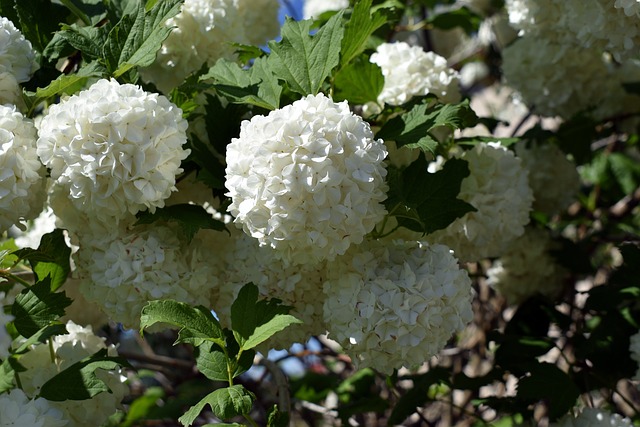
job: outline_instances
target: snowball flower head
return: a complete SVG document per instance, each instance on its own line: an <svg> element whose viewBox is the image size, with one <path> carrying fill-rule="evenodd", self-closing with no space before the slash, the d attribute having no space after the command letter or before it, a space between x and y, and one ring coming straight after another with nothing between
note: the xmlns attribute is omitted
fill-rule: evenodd
<svg viewBox="0 0 640 427"><path fill-rule="evenodd" d="M634 426L630 419L622 417L621 415L605 410L596 408L584 408L576 418L569 414L565 416L556 423L551 423L549 427L629 427Z"/></svg>
<svg viewBox="0 0 640 427"><path fill-rule="evenodd" d="M386 103L392 105L400 105L407 102L414 96L423 96L429 94L437 96L439 100L445 103L456 102L460 100L459 85L460 78L458 72L448 67L446 59L432 52L426 52L418 46L411 46L404 42L380 44L369 60L381 67L385 80L384 87L378 99L379 103Z"/></svg>
<svg viewBox="0 0 640 427"><path fill-rule="evenodd" d="M381 202L386 198L385 169L382 163L387 153L382 140L375 140L368 124L350 111L347 102L335 103L323 94L310 95L266 116L256 116L242 123L239 138L234 138L227 148L226 186L232 199L228 210L246 233L258 239L261 245L268 245L276 249L278 258L295 264L314 263L343 254L352 243L359 244L386 212Z"/></svg>
<svg viewBox="0 0 640 427"><path fill-rule="evenodd" d="M533 209L550 215L564 211L575 198L580 186L580 180L575 163L569 159L554 143L528 145L524 141L517 144L515 148L516 154L522 161L523 165L528 171L529 183L534 195Z"/></svg>
<svg viewBox="0 0 640 427"><path fill-rule="evenodd" d="M14 106L0 105L0 233L6 230L15 224L25 228L19 222L37 217L42 209L45 200L46 172L38 157L36 150L36 129L32 121L24 117Z"/></svg>
<svg viewBox="0 0 640 427"><path fill-rule="evenodd" d="M178 85L190 74L198 70L206 63L211 66L220 58L232 58L234 50L232 42L243 43L247 42L244 25L244 18L239 12L239 0L185 0L180 12L174 17L167 20L164 26L175 27L164 42L156 57L154 64L141 71L143 78L154 82L159 89L166 93Z"/></svg>
<svg viewBox="0 0 640 427"><path fill-rule="evenodd" d="M634 378L633 379L640 382L640 331L630 337L630 354L632 359L638 363L638 369Z"/></svg>
<svg viewBox="0 0 640 427"><path fill-rule="evenodd" d="M12 340L10 335L8 333L6 327L7 324L15 318L11 315L4 313L3 306L8 303L5 299L5 294L0 292L0 360L4 360L9 354L9 349Z"/></svg>
<svg viewBox="0 0 640 427"><path fill-rule="evenodd" d="M59 427L68 426L68 421L63 418L63 413L59 410L51 406L50 402L42 398L31 400L27 397L23 391L19 389L14 389L6 393L0 395L0 427Z"/></svg>
<svg viewBox="0 0 640 427"><path fill-rule="evenodd" d="M527 170L522 166L522 162L510 151L496 143L482 143L458 156L468 162L470 175L463 179L458 197L475 207L477 211L468 213L456 220L443 230L439 230L427 236L427 241L444 244L453 249L457 257L465 261L476 261L486 257L496 257L503 254L510 242L524 233L524 227L529 221L529 214L533 200L533 193L528 183Z"/></svg>
<svg viewBox="0 0 640 427"><path fill-rule="evenodd" d="M9 19L0 16L0 71L4 71L12 73L18 83L22 83L27 82L39 67L35 59L35 52L31 44Z"/></svg>
<svg viewBox="0 0 640 427"><path fill-rule="evenodd" d="M310 19L317 18L324 13L330 11L337 11L349 7L349 0L305 0L304 5L303 11L303 15L305 19Z"/></svg>
<svg viewBox="0 0 640 427"><path fill-rule="evenodd" d="M94 84L90 88L68 98L50 108L40 125L37 152L44 164L51 169L51 176L58 184L67 188L69 197L78 209L106 222L116 222L147 208L151 211L164 206L164 201L175 188L175 176L182 171L179 164L190 152L182 148L186 141L187 122L182 117L182 111L163 96L153 93L148 93L136 86L103 79Z"/></svg>
<svg viewBox="0 0 640 427"><path fill-rule="evenodd" d="M332 338L339 342L358 367L371 367L381 372L390 373L394 368L419 366L442 349L454 333L463 329L472 319L471 301L472 297L471 282L466 272L458 267L458 262L447 247L414 241L385 241L367 242L355 247L333 263L328 263L328 278L324 286L325 297L324 314Z"/></svg>
<svg viewBox="0 0 640 427"><path fill-rule="evenodd" d="M487 270L488 283L496 288L506 299L511 304L519 304L528 298L538 293L551 298L555 298L562 289L564 270L561 266L557 264L550 253L555 247L548 233L540 229L528 228L524 234L512 242L505 254L494 262L493 266Z"/></svg>

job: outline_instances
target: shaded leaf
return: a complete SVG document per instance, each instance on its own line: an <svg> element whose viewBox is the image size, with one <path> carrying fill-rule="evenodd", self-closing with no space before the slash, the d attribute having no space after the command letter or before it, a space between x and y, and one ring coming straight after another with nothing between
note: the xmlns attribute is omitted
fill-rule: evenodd
<svg viewBox="0 0 640 427"><path fill-rule="evenodd" d="M67 279L71 270L70 263L71 248L66 243L63 230L59 229L55 230L43 236L37 249L39 253L47 255L52 261L47 261L29 260L37 280L42 280L48 276L51 280L51 289L54 291L63 285Z"/></svg>
<svg viewBox="0 0 640 427"><path fill-rule="evenodd" d="M233 385L233 386L216 390L208 395L198 403L189 409L179 420L185 426L191 426L206 405L209 405L216 416L221 419L228 419L239 415L248 414L251 410L255 396L241 385Z"/></svg>
<svg viewBox="0 0 640 427"><path fill-rule="evenodd" d="M19 333L26 338L31 337L51 322L57 319L65 314L65 308L71 304L72 300L66 297L65 292L53 292L51 280L48 276L46 278L38 282L34 285L22 291L16 298L12 308L11 313L14 317L13 321L16 328Z"/></svg>
<svg viewBox="0 0 640 427"><path fill-rule="evenodd" d="M379 66L370 62L367 56L363 55L347 66L339 71L335 76L334 84L335 88L334 99L336 101L348 100L352 104L365 104L369 102L377 102L377 99L384 85L384 77Z"/></svg>
<svg viewBox="0 0 640 427"><path fill-rule="evenodd" d="M188 204L178 204L156 209L155 213L143 212L137 215L138 219L135 225L150 224L157 221L161 221L176 222L189 243L200 229L211 229L219 231L225 231L226 227L222 221L216 219L201 206Z"/></svg>
<svg viewBox="0 0 640 427"><path fill-rule="evenodd" d="M580 394L580 390L578 388L567 374L554 365L549 363L541 363L530 371L530 376L520 379L517 386L517 398L523 399L545 400L548 404L550 420L555 420L568 412L574 405Z"/></svg>
<svg viewBox="0 0 640 427"><path fill-rule="evenodd" d="M364 51L369 37L379 28L388 22L385 9L379 8L374 11L371 10L372 0L359 0L355 5L351 16L345 27L344 36L342 40L341 55L341 63L343 67Z"/></svg>

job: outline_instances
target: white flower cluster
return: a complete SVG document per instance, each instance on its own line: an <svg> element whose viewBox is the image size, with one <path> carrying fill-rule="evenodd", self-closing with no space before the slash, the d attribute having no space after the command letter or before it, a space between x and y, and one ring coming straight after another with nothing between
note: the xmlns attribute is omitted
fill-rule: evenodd
<svg viewBox="0 0 640 427"><path fill-rule="evenodd" d="M24 117L15 106L7 105L0 105L0 234L14 225L24 228L19 222L37 217L42 209L45 200L46 170L39 160L36 149L36 129L32 121Z"/></svg>
<svg viewBox="0 0 640 427"><path fill-rule="evenodd" d="M562 3L552 0L506 0L505 5L508 15L510 24L522 34L526 34L530 33L541 34L550 31L554 33L554 38L558 36L557 29L563 27L565 20L569 18L563 15L565 9Z"/></svg>
<svg viewBox="0 0 640 427"><path fill-rule="evenodd" d="M548 233L542 230L528 227L524 234L512 242L505 254L494 262L493 266L487 270L488 283L496 288L506 299L509 303L517 305L537 293L553 298L557 296L562 289L565 270L555 261L550 253L555 247Z"/></svg>
<svg viewBox="0 0 640 427"><path fill-rule="evenodd" d="M268 245L277 250L277 257L295 264L316 263L343 254L352 243L359 244L387 212L381 203L386 197L385 169L382 162L387 154L382 140L375 140L368 124L350 111L347 102L335 103L323 94L310 95L266 116L255 116L249 121L242 122L239 138L234 138L227 148L226 186L232 201L228 209L246 233L258 239L261 245Z"/></svg>
<svg viewBox="0 0 640 427"><path fill-rule="evenodd" d="M212 306L223 322L230 320L230 305L244 284L252 282L258 287L261 298L279 298L284 304L292 307L291 314L305 323L290 326L269 339L268 344L270 348L287 349L296 342L306 342L311 336L326 333L326 327L323 317L323 296L322 291L325 275L326 263L297 266L285 266L282 261L277 259L271 247L260 247L256 240L240 232L235 232L231 247L227 250L224 276L221 281L221 291L225 294Z"/></svg>
<svg viewBox="0 0 640 427"><path fill-rule="evenodd" d="M50 402L42 398L37 398L31 401L21 389L14 389L6 393L0 394L0 427L61 427L69 425L68 421L63 418L63 413L58 409L53 407Z"/></svg>
<svg viewBox="0 0 640 427"><path fill-rule="evenodd" d="M630 427L634 425L631 420L620 415L606 410L595 408L584 408L576 418L569 414L565 416L556 423L550 423L549 427Z"/></svg>
<svg viewBox="0 0 640 427"><path fill-rule="evenodd" d="M41 387L50 379L63 370L85 358L92 355L101 350L107 349L109 356L118 356L114 345L107 346L102 338L95 335L90 327L83 327L67 321L66 327L69 334L55 336L52 340L52 346L56 361L52 361L49 345L45 344L38 344L20 358L20 362L27 370L19 374L23 390L30 396L37 395ZM108 385L112 393L102 392L87 401L76 401L70 400L59 402L51 402L50 405L62 411L69 427L82 427L88 425L101 426L117 409L122 399L128 392L128 388L124 383L119 371L107 371L101 370L95 374Z"/></svg>
<svg viewBox="0 0 640 427"><path fill-rule="evenodd" d="M637 362L638 368L636 373L633 379L640 382L640 331L630 337L630 354L632 359Z"/></svg>
<svg viewBox="0 0 640 427"><path fill-rule="evenodd" d="M0 16L0 104L16 104L20 103L21 97L21 91L18 84L29 81L34 72L40 67L35 59L35 52L31 44L9 19Z"/></svg>
<svg viewBox="0 0 640 427"><path fill-rule="evenodd" d="M51 169L51 176L59 186L64 188L77 209L100 221L107 223L117 222L147 208L152 211L157 207L164 207L164 201L175 188L175 175L181 172L180 163L190 152L182 148L186 141L187 122L182 117L182 111L163 96L146 92L136 86L103 79L94 84L90 88L63 100L58 104L52 105L40 125L36 151L44 164Z"/></svg>
<svg viewBox="0 0 640 427"><path fill-rule="evenodd" d="M432 52L426 52L420 47L410 45L404 42L384 43L378 46L375 53L371 54L370 61L380 66L385 79L384 87L378 98L379 103L386 103L390 105L400 105L409 101L412 97L430 94L437 96L439 100L445 103L456 102L460 100L459 86L460 78L458 72L448 67L446 59Z"/></svg>
<svg viewBox="0 0 640 427"><path fill-rule="evenodd" d="M563 211L575 199L580 187L580 178L575 163L569 159L555 144L534 144L528 147L525 141L516 144L515 150L517 155L522 161L523 165L528 171L529 183L534 195L533 209L551 215Z"/></svg>
<svg viewBox="0 0 640 427"><path fill-rule="evenodd" d="M330 11L337 11L349 7L349 0L305 0L304 5L303 11L303 15L305 19L310 19L317 18L324 13Z"/></svg>
<svg viewBox="0 0 640 427"><path fill-rule="evenodd" d="M436 231L426 237L430 242L444 244L451 248L459 259L465 261L476 261L486 257L496 257L504 254L510 242L524 233L524 227L529 221L529 215L533 201L533 194L528 182L528 173L521 161L513 153L497 143L481 143L457 156L468 162L470 175L462 181L460 193L458 197L475 207L477 211L468 213L452 223L445 229Z"/></svg>
<svg viewBox="0 0 640 427"><path fill-rule="evenodd" d="M463 329L472 319L471 300L472 296L471 283L466 271L462 270L448 248L441 245L429 245L423 242L397 240L368 242L354 248L333 263L328 264L328 278L324 286L325 297L324 314L332 338L342 345L357 367L371 367L381 372L390 373L394 368L419 366L442 349L454 333Z"/></svg>
<svg viewBox="0 0 640 427"><path fill-rule="evenodd" d="M625 15L631 17L635 15L640 16L640 0L615 0L614 7L617 9L621 9L624 11Z"/></svg>
<svg viewBox="0 0 640 427"><path fill-rule="evenodd" d="M8 303L5 299L5 294L0 292L0 360L4 360L9 354L9 349L12 340L10 335L8 333L6 327L7 323L8 323L14 319L13 315L5 314L3 308Z"/></svg>
<svg viewBox="0 0 640 427"><path fill-rule="evenodd" d="M198 70L205 64L212 66L220 58L233 59L235 50L233 43L261 45L277 36L279 32L278 7L278 0L186 0L178 14L164 24L174 28L163 44L152 65L142 70L141 74L145 80L151 81L165 93L177 86L190 74Z"/></svg>

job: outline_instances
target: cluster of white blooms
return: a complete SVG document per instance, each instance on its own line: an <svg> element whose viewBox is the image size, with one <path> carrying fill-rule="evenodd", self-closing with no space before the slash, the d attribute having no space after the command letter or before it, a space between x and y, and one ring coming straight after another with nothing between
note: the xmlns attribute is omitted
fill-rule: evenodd
<svg viewBox="0 0 640 427"><path fill-rule="evenodd" d="M235 223L242 226L246 233L258 239L261 245L268 245L277 250L276 255L287 263L301 264L314 263L343 254L352 243L359 244L387 212L381 203L386 197L385 169L382 162L387 154L382 140L375 140L369 125L358 116L350 112L347 102L335 103L323 94L310 95L266 116L256 115L249 121L242 121L239 138L234 138L227 148L226 186L232 202L227 210L235 217Z"/></svg>
<svg viewBox="0 0 640 427"><path fill-rule="evenodd" d="M37 398L31 401L21 389L14 389L6 393L0 394L0 427L58 427L69 426L69 422L63 418L63 413L58 409L54 407L46 400L42 398Z"/></svg>
<svg viewBox="0 0 640 427"><path fill-rule="evenodd" d="M27 82L39 67L36 61L36 54L31 44L9 19L0 16L0 104L8 103L13 104L20 103L21 95L21 91L19 87L19 83Z"/></svg>
<svg viewBox="0 0 640 427"><path fill-rule="evenodd" d="M529 184L532 189L534 197L533 209L551 215L563 211L575 199L580 186L580 178L575 163L571 160L554 144L533 144L528 147L526 142L522 141L515 146L516 155L522 160L523 165L529 172Z"/></svg>
<svg viewBox="0 0 640 427"><path fill-rule="evenodd" d="M64 321L70 320L77 324L89 325L96 330L108 323L109 319L100 306L94 302L89 302L81 290L81 285L82 281L76 278L69 277L65 282L62 291L64 291L67 297L71 298L73 301L71 305L65 308L65 315L59 320Z"/></svg>
<svg viewBox="0 0 640 427"><path fill-rule="evenodd" d="M488 283L496 288L506 299L511 304L518 304L537 293L553 298L557 296L562 289L565 270L553 259L551 252L555 247L548 233L542 230L528 227L524 234L512 242L505 254L494 262L493 266L487 270Z"/></svg>
<svg viewBox="0 0 640 427"><path fill-rule="evenodd" d="M101 350L106 349L109 356L117 356L117 351L114 345L106 345L103 338L96 336L90 327L82 327L70 321L65 325L69 334L55 336L51 339L55 361L51 360L50 346L46 344L39 344L35 346L21 357L20 362L27 370L20 373L22 389L30 396L37 395L41 387L50 379L61 371ZM50 403L54 407L62 411L68 421L68 426L80 427L88 425L102 425L116 410L128 390L119 371L107 371L101 370L95 374L108 385L112 393L104 392L98 394L89 400L81 401L70 400Z"/></svg>
<svg viewBox="0 0 640 427"><path fill-rule="evenodd" d="M394 43L384 43L378 46L375 53L371 54L370 61L380 66L385 79L383 89L378 98L378 102L393 105L400 105L406 103L414 96L423 96L429 94L437 96L440 101L447 103L460 101L459 84L460 78L458 72L448 67L446 59L432 52L425 52L420 46L411 46L403 41Z"/></svg>
<svg viewBox="0 0 640 427"><path fill-rule="evenodd" d="M137 86L104 79L93 84L90 88L63 100L58 104L52 105L40 124L37 152L41 160L51 171L51 177L61 186L67 190L67 195L78 209L101 221L113 223L147 208L152 211L157 207L164 207L164 201L175 188L175 176L182 171L179 164L190 152L182 148L186 141L187 122L182 117L182 111L163 96L153 93L147 93Z"/></svg>
<svg viewBox="0 0 640 427"><path fill-rule="evenodd" d="M505 5L508 15L510 24L515 28L519 30L521 34L526 34L530 33L541 34L550 31L554 33L554 37L558 37L557 29L562 27L564 22L568 17L564 16L565 9L563 3L552 0L506 0Z"/></svg>
<svg viewBox="0 0 640 427"><path fill-rule="evenodd" d="M637 362L638 368L636 373L633 379L640 382L640 331L630 337L630 354L632 359Z"/></svg>
<svg viewBox="0 0 640 427"><path fill-rule="evenodd" d="M332 338L339 342L357 367L371 367L381 372L390 373L394 368L419 366L442 349L454 333L463 329L472 319L471 301L472 297L471 282L466 272L460 268L456 259L447 247L414 241L387 240L363 243L332 263L328 263L328 279L324 285L325 298L324 315Z"/></svg>
<svg viewBox="0 0 640 427"><path fill-rule="evenodd" d="M633 15L640 16L640 0L615 0L614 7L618 9L623 9L626 16L632 17Z"/></svg>
<svg viewBox="0 0 640 427"><path fill-rule="evenodd" d="M574 417L570 414L565 416L557 422L549 424L550 427L632 427L633 425L631 420L620 415L606 410L595 408L584 408L578 416Z"/></svg>
<svg viewBox="0 0 640 427"><path fill-rule="evenodd" d="M36 129L32 121L25 118L13 105L0 105L0 234L14 225L24 228L20 221L32 219L38 216L43 207L46 194L46 170L39 161L36 149Z"/></svg>
<svg viewBox="0 0 640 427"><path fill-rule="evenodd" d="M230 305L244 284L252 282L258 287L261 298L279 298L284 304L293 307L290 313L305 323L288 327L271 338L268 342L270 348L287 349L294 343L307 341L310 336L326 333L326 327L323 317L323 299L322 289L325 276L326 263L297 266L285 266L282 261L277 259L272 248L259 245L256 240L240 232L236 232L232 243L226 253L225 273L221 283L221 292L225 294L212 306L223 322L230 320Z"/></svg>
<svg viewBox="0 0 640 427"><path fill-rule="evenodd" d="M324 13L330 11L337 11L349 7L349 0L305 0L304 4L303 13L304 18L307 19L317 18Z"/></svg>
<svg viewBox="0 0 640 427"><path fill-rule="evenodd" d="M260 46L273 39L279 34L280 26L278 18L279 4L279 0L239 0L239 13L243 20L243 24L249 44Z"/></svg>
<svg viewBox="0 0 640 427"><path fill-rule="evenodd" d="M5 314L3 307L8 303L5 299L5 293L0 292L0 360L5 359L9 354L9 348L12 340L10 335L8 333L6 327L7 323L8 323L14 319L13 315Z"/></svg>
<svg viewBox="0 0 640 427"><path fill-rule="evenodd" d="M459 259L465 261L476 261L486 257L495 257L503 255L510 242L524 233L524 227L529 221L529 215L533 201L533 194L528 182L528 173L521 161L513 153L497 143L481 143L457 156L468 162L470 175L463 180L458 198L472 205L477 211L468 213L454 221L445 229L437 231L425 237L431 242L444 244L450 247Z"/></svg>

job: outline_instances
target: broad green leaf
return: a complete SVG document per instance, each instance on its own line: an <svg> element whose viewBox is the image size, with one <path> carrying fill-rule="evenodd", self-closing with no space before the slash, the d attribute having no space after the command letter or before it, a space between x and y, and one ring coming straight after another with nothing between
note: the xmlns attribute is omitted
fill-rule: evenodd
<svg viewBox="0 0 640 427"><path fill-rule="evenodd" d="M250 68L244 69L234 62L223 59L218 60L214 66L205 74L200 77L200 81L213 80L217 91L226 96L233 102L255 105L270 110L279 108L280 99L282 88L274 74L269 68L267 57L262 57L256 59Z"/></svg>
<svg viewBox="0 0 640 427"><path fill-rule="evenodd" d="M363 55L341 70L335 75L334 84L335 89L333 98L336 101L348 100L350 104L365 104L369 102L377 102L377 99L384 85L384 77L379 66L370 62L367 56Z"/></svg>
<svg viewBox="0 0 640 427"><path fill-rule="evenodd" d="M216 219L201 206L188 204L177 204L158 209L154 213L144 212L138 214L138 219L135 225L148 224L158 221L168 221L177 223L189 243L200 229L211 229L219 231L226 231L224 223Z"/></svg>
<svg viewBox="0 0 640 427"><path fill-rule="evenodd" d="M341 23L343 12L335 14L314 36L310 35L312 21L297 21L287 18L281 30L282 40L278 42L269 42L271 53L268 58L268 64L278 77L286 82L291 90L305 96L311 94L317 94L325 80L339 63L340 45L345 31Z"/></svg>
<svg viewBox="0 0 640 427"><path fill-rule="evenodd" d="M80 76L76 74L65 75L63 74L53 81L45 88L38 88L36 92L36 97L42 100L56 96L65 95L71 95L83 89L85 86L89 78L88 76Z"/></svg>
<svg viewBox="0 0 640 427"><path fill-rule="evenodd" d="M396 142L398 147L406 146L410 148L419 148L434 155L439 142L428 133L441 126L445 126L455 130L475 125L478 119L469 105L469 100L456 104L438 105L431 107L424 103L416 105L408 112L393 118L386 123L377 134L376 137L386 140L392 140Z"/></svg>
<svg viewBox="0 0 640 427"><path fill-rule="evenodd" d="M428 164L422 155L401 173L391 167L388 179L391 189L389 194L393 195L384 202L390 214L397 217L399 225L418 232L429 233L446 227L453 221L469 212L476 211L473 206L457 198L459 193L462 180L469 175L469 169L466 161L461 159L451 159L445 162L443 169L434 173L427 172Z"/></svg>
<svg viewBox="0 0 640 427"><path fill-rule="evenodd" d="M229 378L228 368L229 360L220 347L217 344L206 342L196 348L196 365L201 373L211 380L227 382Z"/></svg>
<svg viewBox="0 0 640 427"><path fill-rule="evenodd" d="M52 232L46 234L42 237L38 248L38 252L49 256L53 261L38 261L30 260L30 263L36 276L36 280L42 280L49 276L51 280L51 289L55 290L64 284L71 270L70 261L71 249L67 246L64 235L63 230L57 229Z"/></svg>
<svg viewBox="0 0 640 427"><path fill-rule="evenodd" d="M161 48L163 42L168 36L172 29L164 25L167 20L177 14L180 10L182 0L166 0L155 4L151 10L146 11L143 3L139 1L138 6L131 14L124 15L120 21L113 27L104 46L104 54L109 71L113 73L114 77L119 77L134 67L144 67L152 64L155 59L157 51Z"/></svg>
<svg viewBox="0 0 640 427"><path fill-rule="evenodd" d="M281 305L279 300L266 300L258 301L258 289L253 283L247 283L240 291L238 296L232 305L231 310L231 314L234 337L242 350L251 349L265 341L276 333L293 324L303 322L288 314L290 307Z"/></svg>
<svg viewBox="0 0 640 427"><path fill-rule="evenodd" d="M14 388L15 386L15 372L10 362L11 356L2 361L0 365L0 394L1 394Z"/></svg>
<svg viewBox="0 0 640 427"><path fill-rule="evenodd" d="M7 269L13 266L18 260L17 256L14 255L15 251L19 250L13 238L9 238L0 242L0 253L3 255L0 255L0 268Z"/></svg>
<svg viewBox="0 0 640 427"><path fill-rule="evenodd" d="M98 24L106 15L106 9L101 0L59 0L66 7L79 19L87 26Z"/></svg>
<svg viewBox="0 0 640 427"><path fill-rule="evenodd" d="M216 416L221 419L228 419L240 415L248 414L251 410L255 397L251 392L247 390L241 385L233 385L233 386L216 390L208 395L195 405L190 408L179 420L184 426L191 426L206 405L209 405Z"/></svg>
<svg viewBox="0 0 640 427"><path fill-rule="evenodd" d="M125 359L117 357L111 357L107 355L107 349L103 349L97 353L70 366L49 380L41 387L39 396L51 401L82 400L89 399L102 392L109 392L111 391L107 384L96 375L96 370L114 370L124 366L130 366Z"/></svg>
<svg viewBox="0 0 640 427"><path fill-rule="evenodd" d="M19 0L15 2L15 7L20 22L21 32L31 43L35 50L42 52L49 43L54 32L58 30L59 22L64 22L68 12L64 7L54 4L49 0Z"/></svg>
<svg viewBox="0 0 640 427"><path fill-rule="evenodd" d="M29 351L30 347L38 343L43 343L47 341L50 337L58 335L64 335L68 333L65 325L61 323L55 323L55 322L46 326L45 326L30 337L21 343L21 344L16 350L15 348L14 354L21 354Z"/></svg>
<svg viewBox="0 0 640 427"><path fill-rule="evenodd" d="M225 345L223 331L219 323L207 308L200 306L192 307L187 304L171 300L165 300L161 301L150 301L143 307L141 317L140 328L141 332L146 328L157 323L167 323L181 328L176 342L184 342L191 343L197 346L201 344L205 341L211 341L221 345Z"/></svg>
<svg viewBox="0 0 640 427"><path fill-rule="evenodd" d="M108 34L108 26L94 27L89 27L79 26L75 23L70 25L63 25L60 31L56 32L44 50L43 55L53 61L61 57L70 54L69 49L72 48L80 51L85 59L96 59L101 58L103 51L103 46L106 41Z"/></svg>
<svg viewBox="0 0 640 427"><path fill-rule="evenodd" d="M64 292L54 292L52 288L51 278L47 277L32 286L24 290L17 296L12 308L11 313L14 317L13 321L16 328L19 333L27 339L32 336L55 320L64 315L64 309L71 304L72 300L66 297Z"/></svg>
<svg viewBox="0 0 640 427"><path fill-rule="evenodd" d="M341 56L341 66L343 67L364 51L368 38L379 28L388 22L384 9L378 9L372 12L371 10L372 0L360 0L355 4L353 12L345 27L344 38L342 39Z"/></svg>
<svg viewBox="0 0 640 427"><path fill-rule="evenodd" d="M519 380L517 387L517 397L520 399L526 399L545 400L548 404L549 416L551 420L555 420L569 411L574 405L581 392L569 376L555 365L548 363L540 363L531 370L530 375Z"/></svg>
<svg viewBox="0 0 640 427"><path fill-rule="evenodd" d="M10 254L17 257L17 261L27 260L31 262L54 262L54 260L49 254L30 248L26 248L22 249L18 249Z"/></svg>

